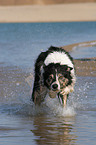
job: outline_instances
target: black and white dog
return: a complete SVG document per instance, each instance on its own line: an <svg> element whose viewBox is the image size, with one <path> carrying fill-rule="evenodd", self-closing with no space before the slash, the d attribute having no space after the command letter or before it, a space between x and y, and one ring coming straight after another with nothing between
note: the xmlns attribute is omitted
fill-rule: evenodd
<svg viewBox="0 0 96 145"><path fill-rule="evenodd" d="M35 74L33 90L32 95L32 99L34 103L40 105L40 103L45 99L47 92L51 98L58 96L59 99L65 108L67 100L69 93L73 91L74 89L74 85L76 80L74 66L72 59L68 52L61 48L51 46L46 52L41 52L36 61L35 66Z"/></svg>

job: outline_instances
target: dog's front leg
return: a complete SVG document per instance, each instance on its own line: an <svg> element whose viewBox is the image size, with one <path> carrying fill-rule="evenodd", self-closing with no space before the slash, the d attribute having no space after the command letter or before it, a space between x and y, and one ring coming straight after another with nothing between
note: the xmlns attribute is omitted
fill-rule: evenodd
<svg viewBox="0 0 96 145"><path fill-rule="evenodd" d="M40 88L34 90L32 94L32 99L35 104L36 105L40 105L41 103L42 102L43 102L45 97L46 97L47 92L46 87L40 86Z"/></svg>
<svg viewBox="0 0 96 145"><path fill-rule="evenodd" d="M32 94L33 99L34 97L33 101L35 104L36 106L37 104L40 105L41 104L41 100L40 91L39 90L35 90L34 93L35 94Z"/></svg>
<svg viewBox="0 0 96 145"><path fill-rule="evenodd" d="M63 106L65 109L67 102L67 95L63 95Z"/></svg>
<svg viewBox="0 0 96 145"><path fill-rule="evenodd" d="M68 94L66 94L58 93L58 97L60 102L65 109L66 107L67 102Z"/></svg>
<svg viewBox="0 0 96 145"><path fill-rule="evenodd" d="M67 101L67 100L69 93L73 91L74 90L73 86L69 85L71 86L69 86L63 89L60 93L60 97L62 100L63 107L66 107Z"/></svg>

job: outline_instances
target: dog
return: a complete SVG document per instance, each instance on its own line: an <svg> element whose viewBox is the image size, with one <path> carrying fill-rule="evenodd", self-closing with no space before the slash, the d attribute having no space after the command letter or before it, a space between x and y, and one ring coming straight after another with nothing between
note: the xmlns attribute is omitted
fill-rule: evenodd
<svg viewBox="0 0 96 145"><path fill-rule="evenodd" d="M35 66L35 74L33 90L32 95L32 99L34 103L40 105L42 101L44 101L45 98L47 94L52 98L54 98L57 96L63 107L66 107L67 99L69 95L70 92L73 92L75 83L76 81L75 70L73 60L69 53L64 50L64 49L52 46L45 52L41 52L36 61Z"/></svg>

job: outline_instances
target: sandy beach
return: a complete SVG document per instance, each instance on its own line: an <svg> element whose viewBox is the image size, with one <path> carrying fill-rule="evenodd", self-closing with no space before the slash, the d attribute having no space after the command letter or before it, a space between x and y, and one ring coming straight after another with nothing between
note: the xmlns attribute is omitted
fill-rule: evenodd
<svg viewBox="0 0 96 145"><path fill-rule="evenodd" d="M96 3L72 3L70 4L65 4L47 5L35 5L17 6L0 6L0 22L62 22L79 21L96 21Z"/></svg>

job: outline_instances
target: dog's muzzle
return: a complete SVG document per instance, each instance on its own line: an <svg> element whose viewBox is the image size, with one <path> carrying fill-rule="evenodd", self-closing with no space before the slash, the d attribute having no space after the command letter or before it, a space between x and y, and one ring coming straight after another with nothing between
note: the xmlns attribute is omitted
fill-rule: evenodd
<svg viewBox="0 0 96 145"><path fill-rule="evenodd" d="M58 91L60 90L60 82L59 82L57 74L56 75L56 81L55 81L51 84L51 88L52 90L57 92Z"/></svg>
<svg viewBox="0 0 96 145"><path fill-rule="evenodd" d="M60 85L58 83L54 83L51 85L51 89L54 91L58 92L60 89Z"/></svg>
<svg viewBox="0 0 96 145"><path fill-rule="evenodd" d="M52 89L54 90L58 90L58 83L57 85L56 83L52 85Z"/></svg>

